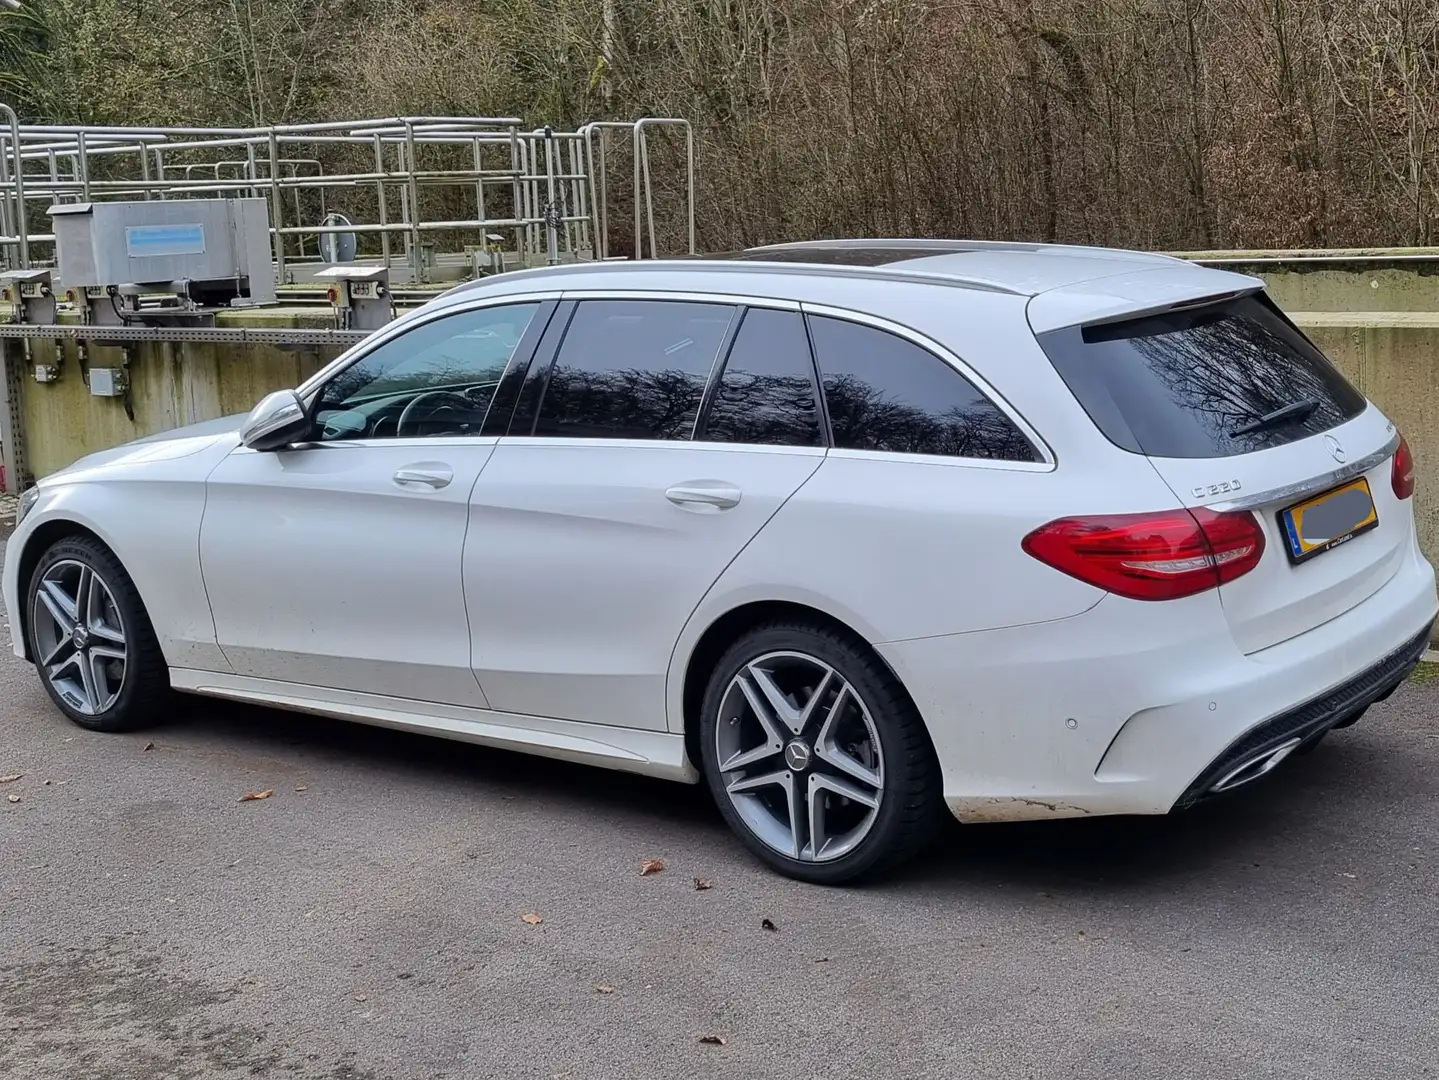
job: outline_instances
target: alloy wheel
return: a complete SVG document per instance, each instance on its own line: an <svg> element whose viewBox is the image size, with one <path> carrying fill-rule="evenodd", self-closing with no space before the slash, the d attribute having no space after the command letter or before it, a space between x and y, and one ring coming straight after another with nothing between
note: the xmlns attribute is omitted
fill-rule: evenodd
<svg viewBox="0 0 1439 1080"><path fill-rule="evenodd" d="M766 654L746 663L723 692L715 732L716 759L728 799L747 826L765 845L790 858L810 862L828 862L851 852L873 828L883 798L884 772L882 748L872 714L855 688L832 666L806 653L786 651Z"/></svg>
<svg viewBox="0 0 1439 1080"><path fill-rule="evenodd" d="M77 713L94 717L113 707L122 690L128 663L128 650L124 623L110 587L91 566L76 560L60 560L45 570L36 588L31 616L38 664L54 691Z"/></svg>

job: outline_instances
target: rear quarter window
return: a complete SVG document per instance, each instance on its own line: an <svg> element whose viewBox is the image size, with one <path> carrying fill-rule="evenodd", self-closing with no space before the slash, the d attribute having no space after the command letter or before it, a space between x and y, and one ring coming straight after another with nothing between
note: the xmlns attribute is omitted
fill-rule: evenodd
<svg viewBox="0 0 1439 1080"><path fill-rule="evenodd" d="M1097 326L1069 328L1037 335L1041 346L1068 387L1104 435L1126 451L1157 457L1190 458L1230 457L1296 441L1334 428L1363 413L1367 401L1324 356L1265 296L1248 296L1216 304Z"/></svg>
<svg viewBox="0 0 1439 1080"><path fill-rule="evenodd" d="M1025 462L1036 461L1035 449L1003 411L957 370L918 344L882 329L825 316L809 316L808 323L836 448Z"/></svg>

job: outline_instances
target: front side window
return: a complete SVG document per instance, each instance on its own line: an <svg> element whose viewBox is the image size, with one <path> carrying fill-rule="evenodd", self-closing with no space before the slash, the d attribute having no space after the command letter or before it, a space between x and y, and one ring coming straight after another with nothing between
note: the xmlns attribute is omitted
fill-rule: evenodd
<svg viewBox="0 0 1439 1080"><path fill-rule="evenodd" d="M731 305L657 300L592 300L579 303L555 360L541 400L534 432L537 436L663 440L690 440L705 387L736 310Z"/></svg>
<svg viewBox="0 0 1439 1080"><path fill-rule="evenodd" d="M432 320L385 342L334 377L323 387L316 408L316 440L323 441L342 439L479 434L500 379L541 305L525 302L462 312Z"/></svg>
<svg viewBox="0 0 1439 1080"><path fill-rule="evenodd" d="M708 406L699 437L707 441L768 445L817 446L822 442L811 354L802 316L796 312L754 308L746 312Z"/></svg>
<svg viewBox="0 0 1439 1080"><path fill-rule="evenodd" d="M836 448L1017 461L1036 461L1032 445L1000 408L958 371L921 346L888 331L840 319L811 316L809 324Z"/></svg>

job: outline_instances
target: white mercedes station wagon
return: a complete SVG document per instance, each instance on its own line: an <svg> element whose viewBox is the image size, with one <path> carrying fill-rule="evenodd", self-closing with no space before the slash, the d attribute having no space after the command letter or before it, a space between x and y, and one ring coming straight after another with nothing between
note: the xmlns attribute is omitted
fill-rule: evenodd
<svg viewBox="0 0 1439 1080"><path fill-rule="evenodd" d="M17 654L33 662L58 708L80 726L108 732L151 721L174 690L333 716L710 786L726 820L760 860L793 877L831 884L890 867L916 852L946 811L965 822L1171 812L1259 779L1391 693L1421 657L1436 613L1435 575L1415 542L1413 460L1396 426L1354 389L1249 278L1144 253L1022 244L901 240L791 244L714 259L598 264L511 273L460 287L374 333L297 389L269 395L247 418L212 422L93 455L26 492L3 570Z"/></svg>

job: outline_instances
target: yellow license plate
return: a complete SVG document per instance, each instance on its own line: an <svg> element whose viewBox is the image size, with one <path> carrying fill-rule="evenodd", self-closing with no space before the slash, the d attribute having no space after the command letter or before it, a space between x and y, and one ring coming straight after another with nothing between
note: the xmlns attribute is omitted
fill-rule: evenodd
<svg viewBox="0 0 1439 1080"><path fill-rule="evenodd" d="M1377 527L1378 518L1367 479L1362 477L1293 506L1279 513L1279 523L1286 540L1289 557L1292 563L1303 562Z"/></svg>

